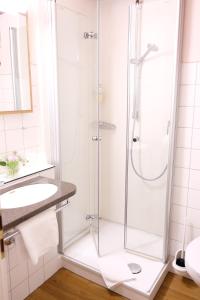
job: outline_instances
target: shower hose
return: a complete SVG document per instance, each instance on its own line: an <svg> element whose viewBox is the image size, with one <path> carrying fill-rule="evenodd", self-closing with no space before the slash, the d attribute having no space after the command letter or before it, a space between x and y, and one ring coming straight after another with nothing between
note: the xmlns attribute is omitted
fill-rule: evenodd
<svg viewBox="0 0 200 300"><path fill-rule="evenodd" d="M143 180L148 181L155 181L159 179L164 175L167 170L167 163L163 170L158 176L150 178L144 176L138 172L135 166L133 159L133 149L134 141L133 141L135 129L135 118L133 121L132 135L131 144L130 157L131 155L131 164L134 171L137 176Z"/></svg>
<svg viewBox="0 0 200 300"><path fill-rule="evenodd" d="M140 54L140 48L139 46L141 38L140 36L141 32L141 14L142 10L140 9L141 5L139 1L136 1L135 20L135 41L136 39L135 46L135 55L136 59L132 60L132 62L135 66L134 71L134 78L135 84L134 82L135 89L133 98L133 119L132 136L130 154L131 159L131 163L133 170L138 177L145 181L153 182L161 178L165 173L168 167L167 163L161 173L157 176L150 178L144 176L136 169L133 158L134 138L135 129L136 113L137 109L139 112L140 96L140 92L141 78L144 60L144 59L150 52L151 51L157 51L157 47L153 44L154 48L150 49L151 44L147 44L149 45L145 54L141 57Z"/></svg>

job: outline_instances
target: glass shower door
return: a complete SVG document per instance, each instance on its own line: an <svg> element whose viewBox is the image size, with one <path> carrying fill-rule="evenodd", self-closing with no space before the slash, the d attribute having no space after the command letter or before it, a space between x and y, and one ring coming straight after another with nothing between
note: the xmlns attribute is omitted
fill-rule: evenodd
<svg viewBox="0 0 200 300"><path fill-rule="evenodd" d="M168 217L169 200L172 160L171 155L172 152L176 103L176 86L178 70L179 44L178 46L181 8L181 1L177 0L161 1L147 1L131 6L130 11L129 34L129 49L128 68L129 72L128 85L128 102L127 143L126 182L126 207L125 230L125 248L141 254L150 256L165 261L166 257L166 247L167 239L166 232ZM156 15L155 11L160 11Z"/></svg>
<svg viewBox="0 0 200 300"><path fill-rule="evenodd" d="M56 1L56 26L57 48L58 104L59 115L60 149L60 178L64 181L73 182L77 187L76 195L71 200L69 206L62 212L61 222L62 234L61 238L62 242L61 248L64 250L67 246L78 238L92 231L98 250L98 146L99 142L98 135L98 114L97 83L97 59L96 12L97 10L95 0L86 6L81 6L79 1L74 1L65 5L62 1Z"/></svg>

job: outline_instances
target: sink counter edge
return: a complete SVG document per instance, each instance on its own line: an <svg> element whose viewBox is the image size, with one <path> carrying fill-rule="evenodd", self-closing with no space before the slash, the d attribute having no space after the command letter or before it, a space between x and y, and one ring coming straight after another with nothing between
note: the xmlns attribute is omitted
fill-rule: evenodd
<svg viewBox="0 0 200 300"><path fill-rule="evenodd" d="M2 218L3 228L4 232L14 228L16 226L34 216L50 208L71 197L76 193L76 187L74 184L53 179L45 178L47 177L38 176L38 177L19 183L13 185L8 187L6 187L0 190L0 197L4 193L20 187L25 186L32 184L37 184L46 183L55 184L58 188L56 193L50 197L38 203L31 205L23 207L10 209L4 209L0 211Z"/></svg>

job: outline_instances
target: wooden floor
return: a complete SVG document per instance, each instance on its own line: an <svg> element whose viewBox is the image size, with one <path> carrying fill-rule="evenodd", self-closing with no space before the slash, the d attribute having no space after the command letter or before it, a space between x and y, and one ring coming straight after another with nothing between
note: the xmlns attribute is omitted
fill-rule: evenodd
<svg viewBox="0 0 200 300"><path fill-rule="evenodd" d="M120 296L100 286L77 275L67 270L61 269L52 277L47 281L38 289L29 296L26 300L114 300L125 300L126 298ZM182 278L171 273L169 273L154 300L200 300L200 288L190 280Z"/></svg>

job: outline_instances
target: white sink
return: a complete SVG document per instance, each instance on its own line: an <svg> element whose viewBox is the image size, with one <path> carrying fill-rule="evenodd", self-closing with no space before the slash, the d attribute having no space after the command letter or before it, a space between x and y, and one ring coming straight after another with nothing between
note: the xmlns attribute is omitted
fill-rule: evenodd
<svg viewBox="0 0 200 300"><path fill-rule="evenodd" d="M0 208L3 209L9 209L23 207L30 205L35 204L44 200L50 197L56 193L58 189L56 185L52 184L45 183L43 184L36 184L24 186L10 191L5 193L0 196Z"/></svg>

